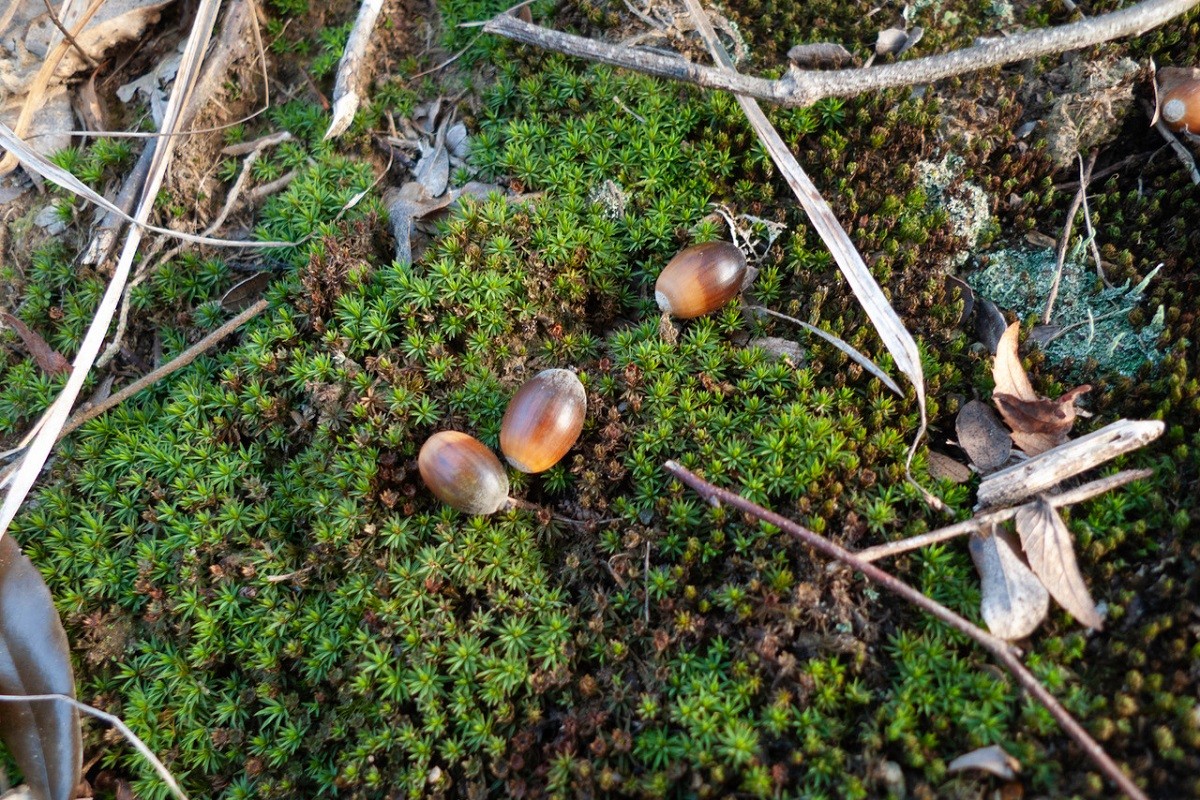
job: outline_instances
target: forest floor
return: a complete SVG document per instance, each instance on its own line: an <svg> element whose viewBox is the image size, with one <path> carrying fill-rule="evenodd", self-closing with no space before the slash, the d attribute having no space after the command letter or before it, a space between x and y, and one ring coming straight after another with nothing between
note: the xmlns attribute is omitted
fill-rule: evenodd
<svg viewBox="0 0 1200 800"><path fill-rule="evenodd" d="M919 409L823 340L745 309L751 302L800 319L850 343L900 380L892 359L732 96L536 51L461 26L504 9L491 0L387 0L372 40L364 102L346 134L324 140L337 64L358 8L348 1L267 0L258 19L266 68L250 46L179 143L155 211L156 224L197 234L211 227L244 170L241 197L214 237L303 243L291 248L225 250L147 238L120 345L83 388L93 402L172 359L260 297L268 309L204 356L64 438L11 533L43 572L71 640L80 698L119 716L161 756L193 798L380 797L1114 797L1114 791L1075 743L973 642L769 526L699 499L661 469L669 458L854 550L923 533L947 521L904 476ZM1084 579L1104 618L1092 631L1058 608L1021 646L1029 667L1152 798L1200 796L1200 188L1148 119L1156 66L1200 66L1200 14L1195 10L1142 36L939 81L767 113L846 229L922 352L931 427L912 473L960 519L971 517L978 481L957 443L956 416L970 400L992 401L996 325L985 300L1022 326L1024 363L1040 396L1056 397L1087 382L1074 437L1124 418L1163 421L1162 438L1100 471L1143 466L1154 474L1065 512ZM743 72L779 76L793 44L837 42L861 65L885 29L923 30L902 60L1112 10L1117 2L1013 3L745 0L719 18ZM588 392L583 436L561 463L539 476L508 471L517 508L475 518L440 505L417 476L417 450L438 429L465 430L495 450L507 401L526 378L549 366L576 369ZM73 357L113 270L80 260L96 220L84 201L50 187L7 200L0 232L0 310L18 317L50 351ZM705 317L663 325L654 300L654 278L682 247L731 235L727 215L751 243L757 276L742 298ZM706 58L679 5L536 0L531 18L549 27ZM109 129L145 129L155 100L116 91L155 70L189 33L194 3L168 5L148 31L86 76ZM7 324L0 334L0 450L14 446L66 382ZM962 538L881 562L928 595L982 626L979 577ZM101 728L85 728L85 778L97 797L165 798L168 792L137 754ZM110 198L137 162L141 140L98 138L57 153L53 161ZM1051 323L1040 321L1081 162L1094 157L1086 215L1078 214ZM1021 764L1016 777L947 769L953 758L995 744ZM285 130L287 140L239 148Z"/></svg>

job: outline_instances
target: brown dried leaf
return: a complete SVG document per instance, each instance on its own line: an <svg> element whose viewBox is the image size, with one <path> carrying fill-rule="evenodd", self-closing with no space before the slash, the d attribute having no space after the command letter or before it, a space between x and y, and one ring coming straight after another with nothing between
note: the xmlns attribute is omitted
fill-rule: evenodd
<svg viewBox="0 0 1200 800"><path fill-rule="evenodd" d="M947 771L954 772L970 769L977 769L985 771L1005 780L1015 780L1020 770L1020 762L997 745L991 745L970 752L956 758L947 765Z"/></svg>
<svg viewBox="0 0 1200 800"><path fill-rule="evenodd" d="M1031 634L1046 617L1049 607L1049 593L1037 577L1021 559L1016 543L1010 535L991 525L983 533L970 536L969 550L981 579L981 613L989 629L994 635L1009 640L1021 639Z"/></svg>
<svg viewBox="0 0 1200 800"><path fill-rule="evenodd" d="M1023 451L1031 456L1040 454L1067 441L1069 432L1077 416L1074 401L1092 388L1087 384L1069 391L1056 400L1038 397L1035 401L1027 401L1008 394L994 394L993 399L1004 420L1013 431L1012 438Z"/></svg>
<svg viewBox="0 0 1200 800"><path fill-rule="evenodd" d="M1012 440L1009 433L1003 426L990 407L980 401L972 400L961 409L956 421L956 433L959 445L967 454L973 463L982 473L986 474L999 468L1007 462L1012 450Z"/></svg>
<svg viewBox="0 0 1200 800"><path fill-rule="evenodd" d="M1016 527L1030 567L1056 601L1082 624L1095 629L1101 629L1102 621L1077 565L1070 532L1057 512L1042 494L1033 503L1022 506L1016 514Z"/></svg>
<svg viewBox="0 0 1200 800"><path fill-rule="evenodd" d="M1033 401L1038 399L1020 359L1018 351L1020 324L1014 322L1005 331L997 345L996 354L993 366L993 375L995 383L994 393L1014 396L1022 400Z"/></svg>
<svg viewBox="0 0 1200 800"><path fill-rule="evenodd" d="M266 290L274 276L270 271L260 271L252 274L232 286L220 299L220 304L224 309L239 312L247 308L260 298Z"/></svg>
<svg viewBox="0 0 1200 800"><path fill-rule="evenodd" d="M8 312L0 312L0 318L19 335L30 354L42 370L49 375L63 374L70 371L71 365L69 361L50 346L39 334L28 327L23 321Z"/></svg>

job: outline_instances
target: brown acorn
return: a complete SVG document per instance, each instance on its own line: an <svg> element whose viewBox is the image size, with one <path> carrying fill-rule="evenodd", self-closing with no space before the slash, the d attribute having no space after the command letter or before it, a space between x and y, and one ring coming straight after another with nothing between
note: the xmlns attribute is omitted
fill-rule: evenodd
<svg viewBox="0 0 1200 800"><path fill-rule="evenodd" d="M698 317L721 308L740 291L745 278L747 267L746 258L739 248L728 242L710 242L687 248L672 258L657 279L655 297L660 308L668 315L683 319Z"/></svg>
<svg viewBox="0 0 1200 800"><path fill-rule="evenodd" d="M509 483L505 469L493 452L475 438L457 431L441 431L430 437L421 448L418 458L418 466L422 479L430 490L445 504L470 514L489 515L508 505Z"/></svg>
<svg viewBox="0 0 1200 800"><path fill-rule="evenodd" d="M538 473L550 468L568 452L580 436L587 409L586 391L574 372L564 369L546 369L522 385L510 402L502 423L500 438L501 449L512 466L525 473Z"/></svg>
<svg viewBox="0 0 1200 800"><path fill-rule="evenodd" d="M1174 131L1184 131L1194 134L1200 134L1200 79L1192 79L1179 81L1162 96L1161 115L1164 123Z"/></svg>

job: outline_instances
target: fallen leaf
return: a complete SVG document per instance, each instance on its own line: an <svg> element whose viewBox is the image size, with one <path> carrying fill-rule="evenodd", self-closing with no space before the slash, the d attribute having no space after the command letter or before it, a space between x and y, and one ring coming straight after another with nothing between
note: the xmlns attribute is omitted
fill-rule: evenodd
<svg viewBox="0 0 1200 800"><path fill-rule="evenodd" d="M981 579L981 613L990 631L998 637L1009 640L1021 639L1031 634L1046 617L1049 607L1049 593L1037 577L1021 559L1011 535L999 530L994 526L988 526L983 532L970 536L969 550Z"/></svg>
<svg viewBox="0 0 1200 800"><path fill-rule="evenodd" d="M1066 442L1077 415L1074 403L1077 398L1091 389L1090 385L1083 385L1069 391L1056 400L1039 397L1030 402L1008 394L993 394L993 400L1005 421L1011 429L1014 442L1028 455L1035 456Z"/></svg>
<svg viewBox="0 0 1200 800"><path fill-rule="evenodd" d="M1063 328L1061 325L1047 324L1038 324L1032 329L1027 340L1036 344L1043 349L1059 335Z"/></svg>
<svg viewBox="0 0 1200 800"><path fill-rule="evenodd" d="M959 446L964 450L981 473L987 474L1003 466L1008 460L1012 450L1012 440L1009 432L1003 426L991 408L977 400L972 400L963 406L956 419L956 433Z"/></svg>
<svg viewBox="0 0 1200 800"><path fill-rule="evenodd" d="M446 191L449 177L449 157L445 147L439 143L430 146L421 141L420 146L422 155L414 172L414 179L423 186L431 198L439 197Z"/></svg>
<svg viewBox="0 0 1200 800"><path fill-rule="evenodd" d="M969 467L950 457L934 451L928 451L928 470L931 477L935 479L947 479L957 484L965 483L971 479L972 473Z"/></svg>
<svg viewBox="0 0 1200 800"><path fill-rule="evenodd" d="M994 388L993 399L1005 422L1012 430L1013 441L1028 455L1035 456L1064 443L1078 413L1073 401L1091 389L1086 385L1070 390L1057 400L1051 400L1038 396L1033 389L1018 352L1019 323L1012 323L999 341L993 365Z"/></svg>
<svg viewBox="0 0 1200 800"><path fill-rule="evenodd" d="M67 638L41 574L21 551L12 536L0 537L0 693L12 695L62 694L74 697L75 688ZM0 702L0 738L11 752L34 796L43 800L72 800L80 779L82 752L79 716L74 707L62 702Z"/></svg>
<svg viewBox="0 0 1200 800"><path fill-rule="evenodd" d="M261 271L252 274L232 286L220 299L220 303L223 309L239 312L253 304L266 290L275 275L268 271Z"/></svg>
<svg viewBox="0 0 1200 800"><path fill-rule="evenodd" d="M947 765L947 771L954 772L972 769L983 770L1005 780L1015 780L1020 769L1020 762L997 745L990 745L970 752L956 758Z"/></svg>
<svg viewBox="0 0 1200 800"><path fill-rule="evenodd" d="M1020 325L1014 321L1005 331L999 340L993 365L993 376L995 383L994 393L1014 396L1019 399L1033 402L1039 398L1034 391L1019 356L1018 350Z"/></svg>
<svg viewBox="0 0 1200 800"><path fill-rule="evenodd" d="M55 375L67 373L71 368L70 362L50 346L39 334L28 327L22 320L7 312L0 312L0 318L19 335L26 349L41 369L48 375Z"/></svg>
<svg viewBox="0 0 1200 800"><path fill-rule="evenodd" d="M1091 628L1100 629L1103 621L1097 610L1077 565L1070 532L1057 512L1042 494L1033 503L1022 506L1016 514L1016 527L1030 567L1057 603L1083 624Z"/></svg>

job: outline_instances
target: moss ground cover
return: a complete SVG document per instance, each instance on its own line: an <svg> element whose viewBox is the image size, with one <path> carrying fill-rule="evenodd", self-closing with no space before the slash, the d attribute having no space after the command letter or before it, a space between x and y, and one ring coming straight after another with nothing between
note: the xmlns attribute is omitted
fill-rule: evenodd
<svg viewBox="0 0 1200 800"><path fill-rule="evenodd" d="M874 335L729 98L501 46L504 64L468 121L475 134L473 166L529 198L489 197L454 210L417 264L393 264L377 199L331 224L346 200L372 184L371 166L320 142L324 117L300 102L275 110L271 125L293 130L299 142L263 163L302 174L260 214L262 238L320 236L296 252L281 253L268 316L251 323L241 341L83 428L64 443L50 480L13 531L45 574L79 653L80 694L127 719L198 797L595 796L883 797L897 788L884 763L896 765L914 796L968 797L985 782L945 774L950 757L995 742L1023 760L1033 793L1105 797L1106 789L1047 717L959 636L891 602L849 572L827 569L777 532L697 501L658 469L669 457L855 548L937 525L901 476L917 413L826 345L810 341L806 364L790 365L745 342L753 334L794 335L749 319L735 304L664 337L652 298L653 277L681 246L727 235L710 203L784 222L789 230L761 264L753 299L825 327L886 363ZM1163 363L1134 377L1098 375L1097 425L1123 415L1161 416L1170 426L1163 444L1128 461L1156 467L1156 478L1073 511L1070 521L1093 592L1107 603L1109 630L1088 637L1059 614L1029 645L1030 664L1108 748L1164 797L1200 793L1195 620L1199 372L1196 357L1195 231L1178 220L1198 197L1175 171L1159 163L1140 195L1123 176L1106 182L1093 207L1119 280L1167 263L1147 302L1164 305ZM961 400L988 389L988 361L971 348L940 266L964 244L922 188L912 165L952 147L988 195L1024 198L1000 215L998 230L1021 231L1064 204L1039 149L1016 141L1021 76L1006 73L916 97L901 91L771 114L836 208L923 347L935 428L949 431ZM542 508L473 519L439 506L420 485L414 459L426 435L449 426L495 446L507 397L539 368L576 366L589 394L589 420L573 455L541 477L512 474L514 494ZM216 299L235 279L227 263L179 258L134 299L159 324L167 358L222 318ZM24 276L22 317L68 353L101 292L101 278L73 271L63 246L40 248ZM964 548L953 543L902 559L896 569L937 600L977 619L977 581ZM57 387L15 356L1 365L0 430L21 431ZM998 99L984 137L941 137L943 121L959 113L956 89ZM108 747L103 764L135 775L138 797L167 796L135 755ZM971 504L970 488L932 482L919 455L916 471L963 516ZM977 32L951 22L947 7L934 34L950 42ZM1059 391L1054 369L1033 356L1040 389ZM1186 37L1165 33L1158 51L1185 57ZM568 13L609 25L603 10L581 4ZM782 44L806 21L787 21L770 34ZM746 24L752 45L764 46L766 32ZM1133 226L1156 239L1140 243L1125 236ZM105 168L106 154L76 156Z"/></svg>

